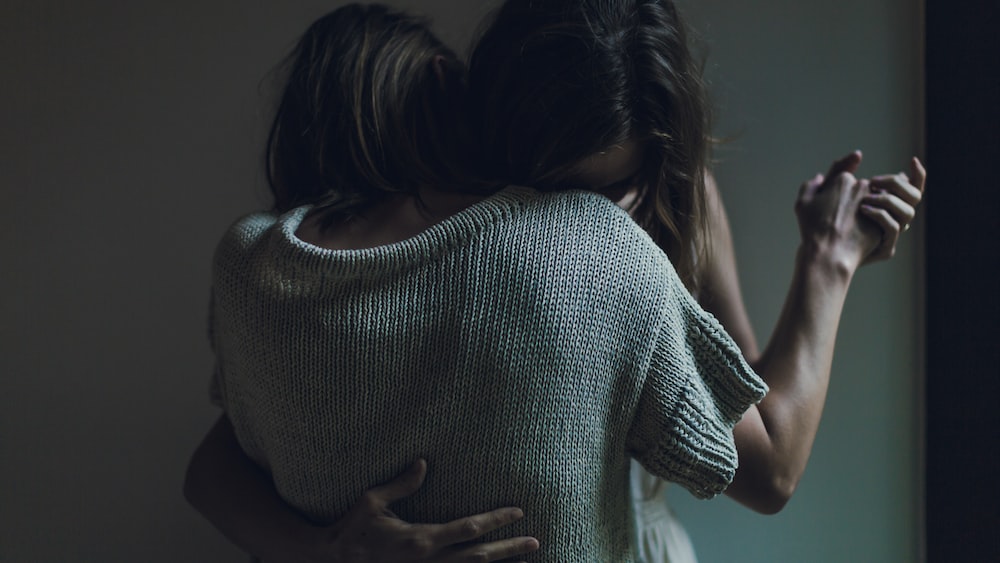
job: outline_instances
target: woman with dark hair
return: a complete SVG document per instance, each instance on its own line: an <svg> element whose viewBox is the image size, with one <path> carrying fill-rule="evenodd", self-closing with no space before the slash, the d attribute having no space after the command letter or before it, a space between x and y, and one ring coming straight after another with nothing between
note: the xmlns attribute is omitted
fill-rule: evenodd
<svg viewBox="0 0 1000 563"><path fill-rule="evenodd" d="M687 285L696 286L696 263L707 242L704 183L709 154L710 112L701 72L690 51L683 23L672 2L633 0L536 1L506 1L477 44L470 61L470 121L482 149L483 170L516 185L528 185L544 191L575 186L601 188L614 200L631 189L643 188L631 211L634 217L666 251ZM601 186L581 185L581 167L598 155L614 148L631 151L635 167L627 176Z"/></svg>
<svg viewBox="0 0 1000 563"><path fill-rule="evenodd" d="M483 148L484 169L508 182L549 190L573 186L594 189L623 204L670 258L686 286L705 309L714 314L738 344L746 359L771 387L766 399L749 409L734 431L741 465L725 494L761 513L777 513L791 497L805 469L825 402L838 323L850 281L860 262L850 258L851 237L880 237L879 247L863 258L866 263L889 258L921 199L926 174L917 158L910 163L910 175L886 175L850 184L863 195L857 209L867 219L854 234L835 231L809 207L831 194L829 187L840 174L857 172L862 154L853 152L834 164L826 178L818 176L805 184L797 206L802 238L785 307L762 355L759 350L740 290L728 219L713 178L707 172L711 149L710 108L699 62L690 49L687 28L675 4L669 0L506 0L476 46L470 62L470 122ZM695 557L688 538L667 507L664 483L633 462L632 491L640 554L644 561L692 562Z"/></svg>
<svg viewBox="0 0 1000 563"><path fill-rule="evenodd" d="M683 26L672 4L664 1L534 2L508 1L475 52L471 65L470 130L483 149L477 166L490 179L557 191L573 186L603 193L626 207L676 266L679 282L699 295L733 334L773 390L757 408L751 404L761 388L738 354L722 353L723 363L694 354L694 371L702 375L679 386L697 398L695 411L649 422L681 402L649 378L638 396L623 395L613 404L662 430L650 434L632 425L626 447L655 473L684 484L696 494L709 497L725 488L730 477L714 463L726 461L727 426L737 423L734 437L741 465L726 493L757 510L773 513L788 499L805 466L824 400L837 322L850 279L860 262L890 253L902 225L911 220L923 183L923 171L914 163L914 186L904 177L853 178L861 157L855 153L836 163L827 176L806 183L797 209L804 238L789 299L770 346L759 360L739 293L725 213L706 173L708 117L700 74L687 49ZM476 209L495 182L465 183L448 159L406 190L406 173L391 179L379 171L398 161L377 142L366 143L367 134L417 130L419 123L383 118L362 103L385 90L370 74L355 82L354 118L370 115L340 147L323 142L332 131L353 131L336 120L309 117L323 114L316 108L290 112L283 101L271 138L272 179L279 211L305 203L315 207L291 214L301 220L293 231L301 242L325 249L369 248L410 238L463 215L460 209ZM620 526L587 528L599 545L588 548L573 543L582 530L558 530L532 496L509 497L535 504L539 519L519 528L544 536L547 560L615 554L614 559L631 559ZM716 325L683 293L674 295L689 339ZM697 421L693 427L714 437L680 447L675 432L667 457L656 454L679 420ZM591 219L588 230L602 232L602 222L612 221L617 242L629 229L592 209L588 204L573 210ZM264 447L251 441L263 431L243 428L236 432L245 449L261 458ZM603 272L619 298L636 298L640 284L615 285L616 272ZM736 350L727 336L710 329L709 350ZM274 476L283 497L296 497L294 475ZM445 92L453 74L436 57L433 72ZM886 236L854 220L859 209L881 226ZM231 391L226 414L233 404L246 406L248 391ZM429 552L442 544L419 534L411 536ZM530 205L520 194L504 191L505 204ZM478 490L465 476L451 484L455 491ZM559 470L535 476L552 484L559 491ZM388 477L383 473L353 486L356 492ZM343 521L366 526L356 507ZM605 495L604 517L622 507ZM442 189L426 190L426 179L439 177ZM607 479L623 470L617 467L594 472ZM296 281L279 277L276 286L296 289ZM285 188L296 194L304 185L313 191L282 199ZM340 169L372 170L352 179ZM639 531L649 536L638 501ZM337 99L328 93L311 97L313 103ZM291 131L284 156L280 149L283 132ZM699 418L719 408L723 419ZM433 123L419 138L435 139ZM572 231L585 243L595 233ZM636 275L645 271L641 263L628 262ZM249 230L267 230L268 218ZM489 208L505 217L510 207ZM708 463L706 452L724 453ZM337 155L352 155L334 168ZM456 462L444 456L434 467ZM312 253L310 262L330 256ZM300 113L306 118L283 126ZM291 420L278 427L299 428ZM353 539L345 532L333 540ZM632 491L637 498L652 491Z"/></svg>
<svg viewBox="0 0 1000 563"><path fill-rule="evenodd" d="M567 190L550 192L469 180L455 167L462 145L447 141L457 119L448 113L458 81L449 79L448 56L413 19L376 7L348 6L321 19L308 30L293 55L290 73L269 141L269 174L275 199L274 209L242 218L229 229L216 249L213 268L212 342L216 360L216 395L225 412L217 430L262 469L288 507L318 526L334 526L314 537L334 537L333 546L285 552L252 536L245 546L264 558L364 559L342 542L362 539L340 528L360 496L422 456L435 467L417 493L392 505L402 518L445 523L444 550L406 548L410 557L434 560L495 560L538 549L536 561L626 561L634 558L628 506L629 461L633 456L657 475L681 484L700 497L717 496L730 482L738 462L731 427L767 389L714 318L695 304L666 256L623 210L601 194ZM535 535L507 540L479 529L516 520L517 509L481 512L515 500L526 516L506 529ZM186 491L197 507L219 491L200 486L195 470ZM254 518L262 506L227 505L243 521ZM224 455L207 464L216 471L227 467ZM485 545L463 545L482 536ZM371 513L370 499L359 504Z"/></svg>
<svg viewBox="0 0 1000 563"><path fill-rule="evenodd" d="M844 259L840 241L815 228L821 223L804 213L811 198L824 196L825 184L839 172L855 173L862 157L855 152L833 165L828 178L817 177L805 185L798 207L803 238L787 303L764 354L760 354L740 292L728 221L713 179L708 175L710 112L700 67L689 47L686 27L674 3L662 0L507 0L479 42L470 62L472 121L484 148L487 168L515 183L550 189L573 184L606 192L612 199L632 195L630 212L671 258L686 286L731 334L750 363L771 387L769 395L734 428L741 466L726 494L757 511L775 513L789 499L805 468L824 404L838 320L850 280L857 265ZM854 186L867 192L858 210L882 230L880 247L865 258L869 262L890 257L903 227L913 219L926 177L921 164L914 158L910 175L881 176ZM646 561L689 561L695 559L685 534L668 510L661 483L634 463L632 492L640 533L639 545ZM631 164L609 174L609 166L593 168L593 156L604 153Z"/></svg>
<svg viewBox="0 0 1000 563"><path fill-rule="evenodd" d="M460 517L443 524L410 525L399 521L387 506L414 494L427 474L427 463L421 459L388 483L351 496L360 501L332 527L316 525L329 517L313 512L311 521L303 520L304 504L291 505L275 493L274 484L287 485L275 472L281 452L257 442L263 431L259 424L273 424L275 417L299 416L303 411L277 408L272 404L288 398L272 389L260 396L246 390L251 378L237 366L247 358L247 350L233 350L231 318L234 310L263 304L267 299L231 289L226 282L261 275L239 269L252 261L246 247L237 255L232 248L248 242L237 231L290 212L311 209L287 241L317 251L324 238L335 232L344 247L374 247L392 240L406 240L426 228L429 215L441 219L493 189L470 178L461 168L466 161L462 113L455 111L464 91L465 67L431 32L424 20L380 6L352 4L335 10L310 25L285 63L286 82L267 142L266 170L274 201L272 214L247 217L231 229L217 251L210 327L217 364L211 392L213 402L225 410L194 455L185 483L185 496L228 537L249 553L268 561L397 561L426 552L435 562L496 561L536 550L535 538L515 537L474 544L469 543L522 517L520 509L502 508ZM284 339L300 337L278 327L273 339L259 344L260 351L295 348ZM255 383L262 385L289 375L288 366L274 366L258 357L253 360L263 369L274 368ZM282 270L270 254L259 259L274 277ZM243 320L243 328L261 331L268 323ZM273 283L295 285L301 271ZM296 433L303 426L289 421L282 429ZM462 189L457 203L442 195ZM296 436L282 435L281 445L297 442ZM316 371L328 374L329 366L316 366ZM281 308L294 306L288 298ZM325 348L338 349L332 341ZM240 264L225 264L227 258Z"/></svg>

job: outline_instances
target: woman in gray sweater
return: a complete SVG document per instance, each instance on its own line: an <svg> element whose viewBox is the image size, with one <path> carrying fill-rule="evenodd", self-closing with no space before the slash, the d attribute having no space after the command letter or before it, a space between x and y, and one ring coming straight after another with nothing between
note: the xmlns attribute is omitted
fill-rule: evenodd
<svg viewBox="0 0 1000 563"><path fill-rule="evenodd" d="M628 491L606 488L622 474L621 455L627 451L654 472L707 497L725 490L736 464L730 427L735 424L741 467L727 493L760 511L775 511L788 497L804 467L823 401L836 324L849 278L880 240L851 219L865 196L875 205L868 213L893 235L913 214L908 180L881 178L862 183L851 176L860 159L854 154L835 164L830 175L807 182L798 208L804 243L789 300L772 349L756 364L773 389L765 403L752 407L763 388L728 337L692 300L687 289L714 291L720 319L738 333L746 316L734 285L735 273L722 204L704 178L707 124L699 85L681 34L669 51L679 59L650 67L678 71L653 83L681 85L676 101L653 96L664 108L683 107L682 119L600 95L571 64L581 33L619 37L615 24L642 33L644 26L615 17L619 2L566 4L548 13L530 3L508 2L472 60L473 129L491 157L477 167L505 180L555 191L573 185L604 193L628 208L653 239L592 195L545 195L511 189L484 200L489 185L463 184L465 172L454 168L456 147L430 143L438 153L377 152L363 142L323 148L323 139L292 135L283 148L281 112L272 139L272 177L279 211L304 203L315 205L286 215L257 215L240 222L220 246L216 267L217 349L224 372L221 396L245 451L269 470L284 498L321 523L343 513L359 491L389 476L401 457L433 454L442 477L420 492L438 500L462 490L472 504L449 502L443 512L432 512L427 500L408 514L438 521L481 510L502 491L528 508L530 520L518 529L543 536L545 560L628 560L621 520L609 525ZM351 483L335 501L302 482L320 461L301 452L328 452L327 469L344 480L347 448L336 445L353 418L341 412L332 436L302 434L302 414L344 405L316 399L317 381L282 389L269 376L293 365L316 325L342 342L359 337L358 327L392 327L390 336L375 330L353 348L410 350L397 356L426 376L435 371L417 357L449 358L444 394L412 395L418 381L396 388L380 379L406 370L369 354L341 360L337 347L303 365L337 366L336 373L369 374L348 398L376 394L410 416L393 411L391 419L415 433L403 437L378 427L379 446L393 455L381 461L376 451L361 453ZM609 122L595 125L566 119L580 108L567 100L629 108L628 118L597 110ZM475 280L411 268L430 254L451 273L474 270L444 250L458 247L477 265ZM437 311L472 309L481 331L506 337L484 351L483 333L469 330L466 316L414 315L418 303ZM491 469L505 468L499 489L481 486L497 476L448 465L464 454L479 464L499 455ZM642 2L653 29L681 28L667 2ZM474 396L462 393L470 368L485 363L489 375L520 373L529 380L476 380ZM312 321L289 308L289 297L319 299L331 307ZM443 412L449 412L450 448L418 430ZM444 56L422 67L446 86L460 75ZM373 132L414 131L422 138L442 138L404 117ZM465 440L495 434L498 428L522 438L483 448ZM573 91L565 76L581 76L584 96L562 96L563 104L546 104L546 97ZM508 456L517 452L533 464L532 479L519 479ZM333 174L301 177L309 168L307 154L320 159ZM371 271L378 272L381 308L360 305L371 297ZM503 415L516 407L531 413L530 431ZM453 538L428 534L412 536L429 551ZM476 290L489 288L492 318L475 305ZM595 494L601 508L566 521L570 505L593 506ZM404 267L406 292L387 291L397 267ZM488 250L511 247L530 252L485 260ZM620 441L608 452L610 442L574 441L573 437L616 435ZM354 293L326 294L331 279L344 281ZM583 400L559 382L571 381L589 391ZM357 315L346 327L331 321L350 309ZM574 491L559 502L537 498L559 491ZM286 196L303 185L317 190L298 199ZM883 186L888 197L869 198L871 185ZM612 61L610 69L636 72L626 61ZM565 446L556 450L536 440L543 435ZM553 24L580 33L544 33ZM273 355L267 348L298 351L298 356ZM416 288L449 286L429 297ZM347 130L345 124L322 120L331 131ZM259 326L277 326L260 342ZM569 46L538 38L570 37ZM662 248L678 267L656 258ZM602 349L609 338L626 348ZM538 378L556 387L530 388ZM453 412L455 402L478 413ZM534 98L517 95L528 83ZM556 86L545 89L545 68ZM358 537L343 533L330 544ZM558 60L571 68L553 73ZM743 352L754 359L752 339ZM367 435L357 427L347 438Z"/></svg>

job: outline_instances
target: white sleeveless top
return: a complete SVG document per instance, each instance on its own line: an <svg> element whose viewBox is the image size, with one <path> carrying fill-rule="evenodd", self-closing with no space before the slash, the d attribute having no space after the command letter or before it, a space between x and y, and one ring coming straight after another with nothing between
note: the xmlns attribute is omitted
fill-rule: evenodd
<svg viewBox="0 0 1000 563"><path fill-rule="evenodd" d="M632 459L630 475L630 493L635 516L636 530L636 542L640 563L698 563L692 542L686 530L668 505L667 491L672 485L645 470L640 463ZM692 295L697 302L699 295L694 291Z"/></svg>
<svg viewBox="0 0 1000 563"><path fill-rule="evenodd" d="M636 542L640 563L696 563L697 561L692 543L686 531L667 504L666 492L672 485L647 472L638 462L632 459L630 493L634 509L636 526Z"/></svg>

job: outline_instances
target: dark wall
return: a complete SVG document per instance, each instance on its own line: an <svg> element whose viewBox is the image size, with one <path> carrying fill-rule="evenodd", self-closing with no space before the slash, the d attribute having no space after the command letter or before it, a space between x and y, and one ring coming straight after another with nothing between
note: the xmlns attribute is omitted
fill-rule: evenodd
<svg viewBox="0 0 1000 563"><path fill-rule="evenodd" d="M997 323L1000 318L1000 284L996 273L1000 259L1000 174L1000 2L969 0L927 0L927 105L928 163L935 177L927 201L927 537L929 562L975 562L1000 560L1000 408L1000 344Z"/></svg>

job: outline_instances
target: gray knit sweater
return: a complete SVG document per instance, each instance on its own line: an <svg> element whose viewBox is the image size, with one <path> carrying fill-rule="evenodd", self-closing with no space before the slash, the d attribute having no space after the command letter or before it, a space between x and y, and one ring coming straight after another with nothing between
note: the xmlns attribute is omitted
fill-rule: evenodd
<svg viewBox="0 0 1000 563"><path fill-rule="evenodd" d="M293 234L309 209L301 208L280 216L260 212L236 222L217 247L213 277L212 340L217 360L214 388L246 453L270 473L282 498L317 522L331 522L344 513L368 487L390 480L420 456L429 460L429 474L422 490L393 507L403 519L435 523L507 505L523 507L526 518L488 538L525 534L539 538L542 549L527 560L552 562L633 561L635 556L629 488L629 457L634 457L653 473L684 486L698 497L711 497L726 489L738 463L731 430L749 405L760 400L767 389L716 320L691 299L665 255L626 213L602 196L582 192L540 193L524 188L508 188L411 239L367 250L329 251L302 242Z"/></svg>

